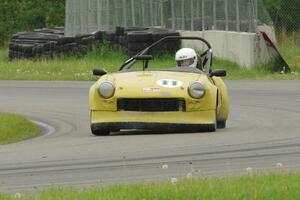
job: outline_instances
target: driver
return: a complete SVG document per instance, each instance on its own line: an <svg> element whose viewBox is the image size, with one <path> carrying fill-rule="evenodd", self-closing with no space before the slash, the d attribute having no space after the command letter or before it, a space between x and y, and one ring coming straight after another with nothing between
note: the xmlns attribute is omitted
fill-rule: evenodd
<svg viewBox="0 0 300 200"><path fill-rule="evenodd" d="M190 48L183 48L178 51L177 52L175 58L176 62L176 66L179 67L197 67L197 62L198 62L197 58L197 54L196 54L195 50L194 50Z"/></svg>

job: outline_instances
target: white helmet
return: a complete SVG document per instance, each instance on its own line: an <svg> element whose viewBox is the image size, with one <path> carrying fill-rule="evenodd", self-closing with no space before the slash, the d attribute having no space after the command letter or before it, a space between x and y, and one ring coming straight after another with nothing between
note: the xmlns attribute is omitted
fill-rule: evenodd
<svg viewBox="0 0 300 200"><path fill-rule="evenodd" d="M175 58L177 67L196 67L197 65L197 55L195 51L193 49L189 48L183 48L178 51L177 52Z"/></svg>

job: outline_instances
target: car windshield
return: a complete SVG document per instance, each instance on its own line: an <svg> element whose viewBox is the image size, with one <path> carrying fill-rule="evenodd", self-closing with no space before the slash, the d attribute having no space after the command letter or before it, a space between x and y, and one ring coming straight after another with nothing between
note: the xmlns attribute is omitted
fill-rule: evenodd
<svg viewBox="0 0 300 200"><path fill-rule="evenodd" d="M167 36L155 42L140 52L136 55L124 62L124 64L120 67L119 71L122 72L147 70L148 71L176 71L180 72L201 73L210 73L212 65L212 54L211 45L205 39L198 37ZM182 47L173 53L174 49L171 51L166 51L162 50L161 45L171 41L178 41L181 40L195 40L200 41L205 44L206 48L202 49L203 50L184 47ZM153 60L154 56L156 58ZM168 54L165 53L168 52Z"/></svg>
<svg viewBox="0 0 300 200"><path fill-rule="evenodd" d="M179 72L196 73L202 74L205 73L201 70L197 68L193 67L175 67L165 68L155 67L151 67L153 68L148 68L144 70L145 71L166 71ZM124 69L118 72L121 72L119 73L128 72L143 71L143 70L143 67L141 66L139 67L135 67L128 69Z"/></svg>
<svg viewBox="0 0 300 200"><path fill-rule="evenodd" d="M130 59L128 60L129 62L128 63L120 72L142 71L172 71L179 72L200 73L205 73L205 69L201 68L203 64L201 56L198 57L198 63L197 67L178 67L175 60L175 52L174 55L170 54L159 55L153 56L153 59L147 61L145 60L138 60L132 59L130 63ZM202 52L197 52L200 56Z"/></svg>

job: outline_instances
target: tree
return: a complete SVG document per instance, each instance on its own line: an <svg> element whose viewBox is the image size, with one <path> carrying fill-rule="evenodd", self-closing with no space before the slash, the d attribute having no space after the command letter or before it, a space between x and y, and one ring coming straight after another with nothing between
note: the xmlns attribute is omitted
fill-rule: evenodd
<svg viewBox="0 0 300 200"><path fill-rule="evenodd" d="M30 31L36 28L60 26L64 26L65 6L65 0L10 0L1 0L0 7L0 47L11 37L11 35L19 31Z"/></svg>

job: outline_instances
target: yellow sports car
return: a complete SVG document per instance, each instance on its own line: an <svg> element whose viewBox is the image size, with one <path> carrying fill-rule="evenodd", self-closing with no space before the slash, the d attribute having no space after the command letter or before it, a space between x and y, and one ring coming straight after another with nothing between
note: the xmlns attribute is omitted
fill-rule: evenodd
<svg viewBox="0 0 300 200"><path fill-rule="evenodd" d="M94 69L93 74L100 77L98 81L90 88L89 97L89 103L91 126L91 130L94 135L108 135L112 132L119 131L122 129L134 129L168 131L177 131L189 132L202 131L214 132L218 128L225 128L229 112L228 101L228 95L226 86L220 77L226 76L226 70L220 70L212 71L212 50L210 44L202 38L196 37L190 37L168 36L156 42L128 60L121 66L119 71L115 73L109 74L103 69ZM166 42L170 43L170 40L198 40L205 44L208 48L200 55L196 54L194 50L189 48L180 49L176 54L176 64L167 68L148 68L150 60L154 58L150 53L159 45Z"/></svg>

